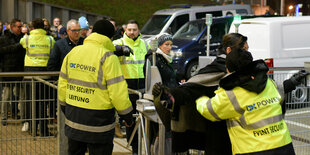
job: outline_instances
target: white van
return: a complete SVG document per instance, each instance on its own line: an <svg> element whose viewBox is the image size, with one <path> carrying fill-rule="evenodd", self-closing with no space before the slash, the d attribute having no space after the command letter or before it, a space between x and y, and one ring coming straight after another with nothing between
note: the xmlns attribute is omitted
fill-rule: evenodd
<svg viewBox="0 0 310 155"><path fill-rule="evenodd" d="M249 51L251 52L254 59L269 59L269 62L273 62L272 67L304 67L304 62L310 62L310 43L309 39L310 35L310 16L300 16L298 17L269 17L261 18L245 19L241 21L241 25L239 27L239 33L248 37ZM230 32L235 32L235 28L234 24L231 24Z"/></svg>
<svg viewBox="0 0 310 155"><path fill-rule="evenodd" d="M251 52L254 59L265 59L266 64L270 67L286 67L301 68L305 66L305 62L310 62L310 43L309 39L310 35L310 16L301 16L297 17L275 17L261 18L245 19L241 21L241 25L239 27L239 33L248 37L249 51ZM286 101L289 107L305 107L306 105L310 105L309 98L309 82L305 83L306 81L302 83L302 85L297 87L288 97ZM283 70L274 71L272 75L273 79L278 83L282 83L286 79L290 78L292 74L298 71L294 69L288 72ZM235 28L234 24L231 24L230 32L235 32ZM309 81L309 76L307 80Z"/></svg>
<svg viewBox="0 0 310 155"><path fill-rule="evenodd" d="M147 39L162 33L169 33L173 35L181 26L190 21L198 19L205 18L206 14L211 14L215 17L220 16L225 16L238 14L243 15L252 14L252 11L250 5L230 4L229 5L225 5L203 6L183 6L189 8L179 8L167 9L156 11L143 27L141 30L142 38Z"/></svg>

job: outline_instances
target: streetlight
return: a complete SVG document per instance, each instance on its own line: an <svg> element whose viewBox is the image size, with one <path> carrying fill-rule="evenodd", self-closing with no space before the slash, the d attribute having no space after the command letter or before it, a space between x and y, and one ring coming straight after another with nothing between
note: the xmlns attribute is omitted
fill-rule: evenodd
<svg viewBox="0 0 310 155"><path fill-rule="evenodd" d="M289 16L291 16L292 11L294 7L295 6L291 5L288 7L289 11Z"/></svg>
<svg viewBox="0 0 310 155"><path fill-rule="evenodd" d="M293 5L290 5L289 8L289 10L292 10L294 8Z"/></svg>

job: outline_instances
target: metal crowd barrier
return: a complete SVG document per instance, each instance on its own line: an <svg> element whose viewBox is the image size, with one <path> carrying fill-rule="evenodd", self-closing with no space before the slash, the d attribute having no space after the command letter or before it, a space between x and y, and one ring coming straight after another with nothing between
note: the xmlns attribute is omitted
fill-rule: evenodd
<svg viewBox="0 0 310 155"><path fill-rule="evenodd" d="M27 80L5 82L7 81L0 80L1 103L0 109L4 110L2 105L7 102L8 116L7 123L5 126L0 123L0 154L65 154L66 149L62 148L59 148L59 146L65 147L66 142L63 139L64 135L59 136L60 134L60 120L56 121L57 116L62 116L59 114L55 115L55 110L52 105L56 105L56 91L57 87L55 84L56 81L52 79L43 79L39 76L58 76L58 72L39 72L35 73L21 72L12 72L10 73L0 73L0 79L6 77L21 77L28 76L31 78ZM299 155L304 155L309 154L310 150L310 81L308 76L298 88L287 95L285 103L286 105L286 109L285 120L289 128L296 154ZM273 69L273 73L268 75L279 84L294 74L294 73L301 68L284 68L279 69ZM23 123L26 122L30 122L28 131L22 131ZM41 135L40 131L41 131L40 127L46 125L48 126L42 130L45 131L50 131L45 135ZM5 88L10 99L6 100L2 98L6 95L2 93ZM36 116L36 114L42 114L40 117ZM26 113L31 116L25 117ZM38 93L38 97L34 96ZM33 130L37 132L29 132ZM61 139L56 137L63 137ZM1 113L1 119L3 114Z"/></svg>
<svg viewBox="0 0 310 155"><path fill-rule="evenodd" d="M306 77L300 85L296 87L296 89L285 96L286 111L285 116L285 120L289 129L292 139L294 148L297 155L308 155L310 152L310 76ZM283 81L291 77L295 73L304 68L272 68L273 73L268 76L273 79L275 82L279 84L283 83Z"/></svg>
<svg viewBox="0 0 310 155"><path fill-rule="evenodd" d="M58 148L56 135L58 134L57 125L57 117L56 112L57 104L57 100L55 80L50 78L46 79L41 77L47 77L58 76L58 72L5 72L0 73L1 111L0 140L0 154L58 154L57 152ZM20 78L15 81L4 81L8 77ZM6 110L8 115L6 120L2 120L5 118Z"/></svg>

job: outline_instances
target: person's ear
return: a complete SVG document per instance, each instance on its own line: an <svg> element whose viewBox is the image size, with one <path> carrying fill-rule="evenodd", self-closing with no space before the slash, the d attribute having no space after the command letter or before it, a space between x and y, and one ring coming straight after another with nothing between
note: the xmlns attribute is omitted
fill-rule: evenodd
<svg viewBox="0 0 310 155"><path fill-rule="evenodd" d="M227 47L226 50L226 55L227 55L231 52L231 48L229 47Z"/></svg>

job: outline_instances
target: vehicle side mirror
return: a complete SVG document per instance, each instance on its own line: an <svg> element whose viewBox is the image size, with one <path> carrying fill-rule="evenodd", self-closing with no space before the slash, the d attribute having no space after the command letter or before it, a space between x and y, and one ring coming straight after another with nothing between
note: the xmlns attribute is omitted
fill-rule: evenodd
<svg viewBox="0 0 310 155"><path fill-rule="evenodd" d="M200 40L199 43L200 44L207 44L207 36L206 36ZM210 42L212 38L212 37L211 33L210 36Z"/></svg>
<svg viewBox="0 0 310 155"><path fill-rule="evenodd" d="M204 38L200 40L199 43L200 44L206 44L207 42L208 41Z"/></svg>

